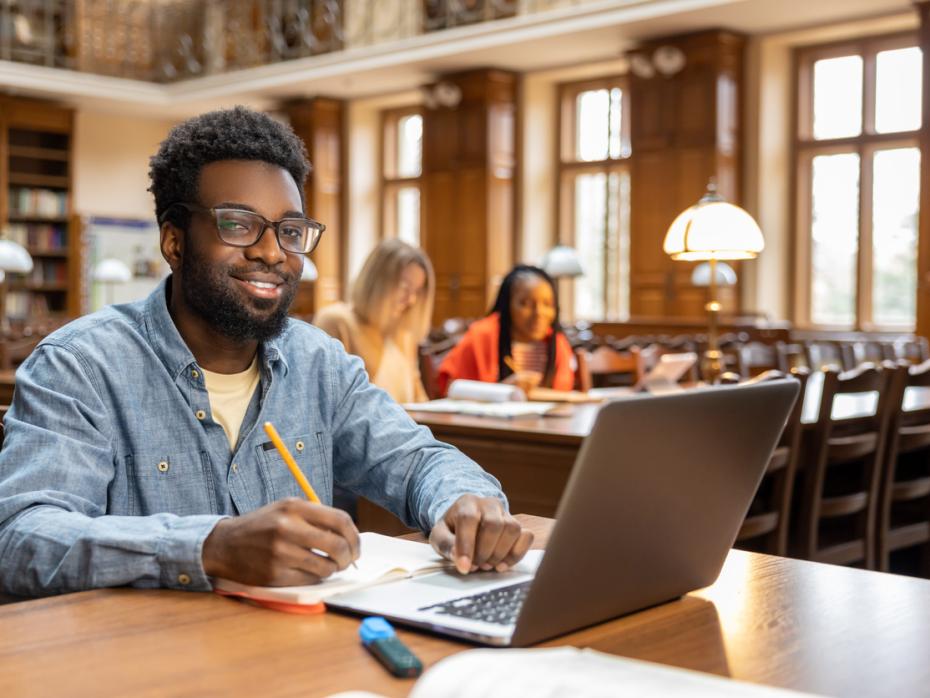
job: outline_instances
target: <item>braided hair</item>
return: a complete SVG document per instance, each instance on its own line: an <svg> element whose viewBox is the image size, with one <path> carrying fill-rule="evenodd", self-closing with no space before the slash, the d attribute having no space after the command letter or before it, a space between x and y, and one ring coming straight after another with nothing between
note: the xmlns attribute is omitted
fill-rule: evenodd
<svg viewBox="0 0 930 698"><path fill-rule="evenodd" d="M547 355L546 364L542 385L551 387L555 371L556 337L561 332L559 321L559 305L556 285L553 280L543 269L533 266L520 264L514 267L503 279L496 298L488 314L498 313L500 320L500 330L498 342L498 357L499 381L513 374L513 371L505 360L511 356L512 348L512 332L511 301L514 287L520 280L535 277L547 282L552 290L555 305L555 313L552 324L552 332L545 342Z"/></svg>

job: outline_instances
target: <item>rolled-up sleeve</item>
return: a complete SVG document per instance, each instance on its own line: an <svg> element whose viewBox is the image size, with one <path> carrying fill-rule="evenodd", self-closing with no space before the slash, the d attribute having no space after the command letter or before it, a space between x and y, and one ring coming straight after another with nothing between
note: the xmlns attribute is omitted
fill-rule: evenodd
<svg viewBox="0 0 930 698"><path fill-rule="evenodd" d="M164 513L146 517L107 515L108 486L114 478L116 446L113 423L90 368L77 353L61 346L40 345L17 372L14 402L4 421L5 437L0 458L0 587L7 593L32 596L122 585L202 590L211 588L202 566L202 545L221 515L180 516Z"/></svg>
<svg viewBox="0 0 930 698"><path fill-rule="evenodd" d="M497 480L453 446L437 441L426 427L417 425L403 409L382 390L370 384L361 361L333 350L333 392L338 398L333 418L334 478L344 487L388 509L406 523L427 533L453 502L464 494L500 498L506 509L507 501Z"/></svg>

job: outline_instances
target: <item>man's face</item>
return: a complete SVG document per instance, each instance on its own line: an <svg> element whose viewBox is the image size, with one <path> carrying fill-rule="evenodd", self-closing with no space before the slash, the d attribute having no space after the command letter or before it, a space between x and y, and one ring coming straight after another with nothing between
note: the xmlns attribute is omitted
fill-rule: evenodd
<svg viewBox="0 0 930 698"><path fill-rule="evenodd" d="M279 246L273 229L269 227L255 244L246 248L229 246L220 240L212 214L193 212L186 235L180 271L182 291L186 305L216 331L232 339L262 341L274 337L283 330L302 270L303 256L283 251ZM300 194L295 182L287 171L277 166L257 161L221 161L207 164L200 173L198 204L207 208L222 207L253 211L272 221L286 217L303 216Z"/></svg>

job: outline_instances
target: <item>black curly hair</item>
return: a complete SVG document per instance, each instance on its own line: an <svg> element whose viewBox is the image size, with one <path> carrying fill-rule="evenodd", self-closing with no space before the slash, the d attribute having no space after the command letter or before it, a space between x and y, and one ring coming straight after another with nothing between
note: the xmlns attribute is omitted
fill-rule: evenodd
<svg viewBox="0 0 930 698"><path fill-rule="evenodd" d="M179 202L198 203L198 185L201 169L209 163L226 160L255 160L277 165L289 172L297 185L304 203L303 186L311 167L304 144L290 127L277 121L268 115L241 106L228 109L212 111L190 119L174 127L150 161L149 175L151 183L149 189L155 197L156 217L159 224L168 221L185 231L189 223L189 212L181 206L171 206Z"/></svg>
<svg viewBox="0 0 930 698"><path fill-rule="evenodd" d="M507 362L512 352L511 330L512 326L510 303L514 287L522 277L537 277L546 282L552 290L555 303L555 313L552 324L553 331L546 341L547 359L542 384L547 387L552 387L555 371L556 336L560 333L559 307L557 287L550 275L541 268L529 265L517 264L502 280L497 296L488 314L498 313L500 320L500 330L498 342L498 359L499 381L514 373Z"/></svg>

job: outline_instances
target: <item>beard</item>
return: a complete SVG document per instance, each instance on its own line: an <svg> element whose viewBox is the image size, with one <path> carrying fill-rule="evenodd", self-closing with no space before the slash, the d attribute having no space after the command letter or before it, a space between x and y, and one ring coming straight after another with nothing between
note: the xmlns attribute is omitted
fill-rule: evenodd
<svg viewBox="0 0 930 698"><path fill-rule="evenodd" d="M242 266L220 265L192 252L192 247L187 245L181 267L182 272L181 287L185 303L217 332L235 341L255 340L262 342L280 335L287 323L287 314L295 296L298 282L297 276L282 270L273 270L261 262L243 264ZM231 276L250 272L277 273L283 278L281 298L267 299L249 297L235 288Z"/></svg>

